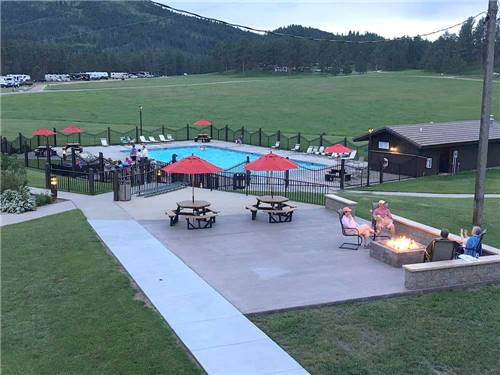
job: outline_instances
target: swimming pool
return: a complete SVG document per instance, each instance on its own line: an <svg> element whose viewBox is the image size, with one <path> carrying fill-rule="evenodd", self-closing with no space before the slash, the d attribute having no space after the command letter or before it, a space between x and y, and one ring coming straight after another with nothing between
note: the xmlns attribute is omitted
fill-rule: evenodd
<svg viewBox="0 0 500 375"><path fill-rule="evenodd" d="M177 155L177 160L193 154L210 162L224 169L228 169L245 161L249 157L250 161L255 160L261 156L260 154L246 152L210 146L205 146L203 150L200 146L190 146L188 147L174 147L158 149L149 149L149 157L164 162L171 162L173 153ZM318 163L312 163L294 160L298 164L302 167L310 169L322 168L326 166Z"/></svg>

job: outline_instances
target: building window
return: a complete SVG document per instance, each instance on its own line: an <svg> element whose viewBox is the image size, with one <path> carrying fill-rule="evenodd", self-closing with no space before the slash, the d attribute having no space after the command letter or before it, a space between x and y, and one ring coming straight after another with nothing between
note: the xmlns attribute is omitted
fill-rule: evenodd
<svg viewBox="0 0 500 375"><path fill-rule="evenodd" d="M379 149L388 150L389 150L389 142L381 141L379 141L378 146Z"/></svg>
<svg viewBox="0 0 500 375"><path fill-rule="evenodd" d="M427 169L431 169L432 167L432 160L434 159L430 158L427 158L426 161L426 167Z"/></svg>

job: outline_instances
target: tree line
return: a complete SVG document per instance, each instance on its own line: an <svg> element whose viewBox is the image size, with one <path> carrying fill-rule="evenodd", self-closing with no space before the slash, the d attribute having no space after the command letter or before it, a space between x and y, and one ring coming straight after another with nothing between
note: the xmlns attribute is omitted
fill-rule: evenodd
<svg viewBox="0 0 500 375"><path fill-rule="evenodd" d="M358 43L315 41L272 35L264 36L242 31L222 24L176 14L146 1L60 1L46 2L1 2L1 68L2 74L15 73L30 73L34 79L42 79L46 73L65 73L83 71L149 71L164 75L191 73L268 70L278 66L287 68L288 72L296 72L316 70L333 74L348 74L354 71L420 69L453 74L480 67L484 58L485 36L484 19L470 19L464 23L457 34L446 33L434 41L408 37L389 40L372 33L350 32L346 34L333 34L316 29L293 25L275 30L277 32L316 38L358 41L378 41L374 43ZM500 61L500 28L497 27L496 61Z"/></svg>

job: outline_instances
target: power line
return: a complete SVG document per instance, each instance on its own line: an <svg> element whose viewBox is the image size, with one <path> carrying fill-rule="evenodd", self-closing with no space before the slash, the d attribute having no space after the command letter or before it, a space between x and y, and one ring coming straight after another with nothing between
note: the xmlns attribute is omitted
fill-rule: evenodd
<svg viewBox="0 0 500 375"><path fill-rule="evenodd" d="M151 3L174 12L195 17L199 19L217 23L253 32L269 35L316 41L336 42L343 43L360 43L358 44L375 43L388 42L395 40L403 39L409 37L399 37L391 39L367 40L359 40L337 39L321 38L309 37L300 35L284 33L269 30L261 29L229 22L214 18L205 16L189 11L177 8L164 4L153 1ZM444 32L464 24L471 18L470 17L465 20L448 27L426 33L416 35L409 38L420 38ZM483 11L472 17L473 20L486 13L487 12Z"/></svg>

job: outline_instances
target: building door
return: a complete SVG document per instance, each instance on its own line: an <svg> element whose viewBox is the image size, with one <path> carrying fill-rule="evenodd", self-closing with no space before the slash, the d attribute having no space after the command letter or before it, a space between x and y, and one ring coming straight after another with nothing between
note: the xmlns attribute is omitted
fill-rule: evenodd
<svg viewBox="0 0 500 375"><path fill-rule="evenodd" d="M439 165L439 173L449 173L450 165L450 149L440 150Z"/></svg>

